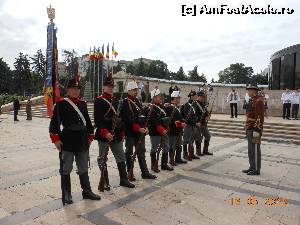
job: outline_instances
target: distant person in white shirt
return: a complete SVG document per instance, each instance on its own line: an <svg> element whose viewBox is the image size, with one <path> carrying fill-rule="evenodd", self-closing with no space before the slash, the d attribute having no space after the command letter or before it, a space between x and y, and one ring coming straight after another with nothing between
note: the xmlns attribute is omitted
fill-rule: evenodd
<svg viewBox="0 0 300 225"><path fill-rule="evenodd" d="M227 102L231 103L230 104L231 112L231 117L232 119L235 115L235 118L237 118L237 104L240 100L240 98L238 94L233 87L232 90L228 95L227 98ZM235 111L233 113L233 107Z"/></svg>
<svg viewBox="0 0 300 225"><path fill-rule="evenodd" d="M286 92L282 93L282 95L281 99L283 103L283 114L282 116L284 120L285 118L289 120L290 120L290 111L292 99L292 94L288 88L286 88Z"/></svg>
<svg viewBox="0 0 300 225"><path fill-rule="evenodd" d="M268 118L268 113L267 115L268 109L268 104L269 96L264 90L264 88L261 88L261 94L260 92L261 96L265 97L264 98L264 105L265 113L265 117Z"/></svg>
<svg viewBox="0 0 300 225"><path fill-rule="evenodd" d="M300 88L297 88L295 92L292 93L292 117L295 121L296 120L298 119L298 115L300 100Z"/></svg>

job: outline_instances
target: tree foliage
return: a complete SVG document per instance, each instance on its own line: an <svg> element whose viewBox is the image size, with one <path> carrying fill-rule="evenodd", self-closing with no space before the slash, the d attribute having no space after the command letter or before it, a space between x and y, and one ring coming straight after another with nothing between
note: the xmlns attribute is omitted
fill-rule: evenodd
<svg viewBox="0 0 300 225"><path fill-rule="evenodd" d="M251 77L253 73L253 68L251 67L247 67L242 63L234 63L236 64L231 64L230 66L219 72L219 81L217 81L221 83L232 84L242 84L249 83L251 79Z"/></svg>

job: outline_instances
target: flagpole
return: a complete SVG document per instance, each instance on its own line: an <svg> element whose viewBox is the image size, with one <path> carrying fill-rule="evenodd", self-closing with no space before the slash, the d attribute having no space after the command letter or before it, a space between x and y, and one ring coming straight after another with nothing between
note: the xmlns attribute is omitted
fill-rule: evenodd
<svg viewBox="0 0 300 225"><path fill-rule="evenodd" d="M98 57L97 62L98 60L98 64L97 67L98 65L97 74L98 75L97 82L97 87L98 91L97 92L99 96L99 82L100 84L99 79L99 65L100 61L99 52L99 47L98 49Z"/></svg>
<svg viewBox="0 0 300 225"><path fill-rule="evenodd" d="M102 57L101 62L101 94L103 94L103 74L104 76L103 71L103 63L104 59Z"/></svg>
<svg viewBox="0 0 300 225"><path fill-rule="evenodd" d="M95 61L96 58L94 58L94 73L93 78L94 78L93 81L94 79L93 92L94 92L93 99L94 101L95 95L95 84L96 70L96 59ZM94 48L94 57L95 57L95 46Z"/></svg>
<svg viewBox="0 0 300 225"><path fill-rule="evenodd" d="M91 57L90 59L91 55L91 49L90 47L89 58L89 69L90 75L89 73L90 77L91 84L92 86L92 74L91 61ZM93 99L93 93L92 95L92 101Z"/></svg>

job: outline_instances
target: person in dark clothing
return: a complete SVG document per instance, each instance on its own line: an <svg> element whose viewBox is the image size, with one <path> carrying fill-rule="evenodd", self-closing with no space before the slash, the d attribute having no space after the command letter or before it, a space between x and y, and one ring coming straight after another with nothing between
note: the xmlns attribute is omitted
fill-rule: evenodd
<svg viewBox="0 0 300 225"><path fill-rule="evenodd" d="M121 115L125 125L125 132L126 140L125 145L126 149L125 151L127 170L128 174L132 166L133 160L133 150L135 146L137 154L138 161L140 168L142 174L141 175L143 179L156 179L156 176L149 172L145 158L145 154L146 150L145 145L145 136L148 131L145 127L145 117L143 114L143 108L142 103L138 100L137 96L137 92L138 88L136 81L130 81L127 85L127 91L128 93L127 98L124 99L122 107L122 111ZM134 175L132 180L135 180Z"/></svg>
<svg viewBox="0 0 300 225"><path fill-rule="evenodd" d="M194 144L196 136L197 128L196 130L196 125L198 118L198 116L196 108L196 103L197 97L196 92L192 90L189 94L188 97L190 98L188 102L181 106L181 112L183 116L184 121L186 124L183 135L183 149L184 159L191 161L194 159L199 159L199 157L195 155L194 150Z"/></svg>
<svg viewBox="0 0 300 225"><path fill-rule="evenodd" d="M178 91L174 91L171 95L171 103L169 103L165 104L165 107L167 115L170 118L169 123L168 129L169 139L170 150L169 151L170 161L170 165L175 166L177 162L179 164L186 163L188 162L181 158L182 148L182 135L183 129L186 125L183 121L183 119L180 111L178 107L180 104L180 92Z"/></svg>
<svg viewBox="0 0 300 225"><path fill-rule="evenodd" d="M197 141L196 139L196 145L197 147L197 142L198 140L198 145L200 142L200 147L198 148L197 149L198 155L213 155L213 153L209 152L208 149L211 137L211 135L207 126L207 122L209 119L209 113L207 108L206 97L205 92L201 91L200 90L197 94L198 98L196 102L198 107L198 120L197 124L196 124L199 129L199 132L197 132L200 136L200 137ZM203 154L201 154L201 146L202 140L204 136L204 143L203 150Z"/></svg>
<svg viewBox="0 0 300 225"><path fill-rule="evenodd" d="M161 169L171 171L174 169L168 165L168 161L169 143L167 127L168 119L167 115L164 108L162 104L162 98L160 94L160 89L156 88L151 91L151 96L152 102L145 110L145 116L147 117L150 112L150 118L148 127L151 144L151 154L150 152L151 160L151 169L157 173L161 171L155 167L157 151L162 148Z"/></svg>
<svg viewBox="0 0 300 225"><path fill-rule="evenodd" d="M18 112L20 109L20 103L17 97L13 102L14 116L14 121L19 121L17 118Z"/></svg>
<svg viewBox="0 0 300 225"><path fill-rule="evenodd" d="M55 105L53 115L51 119L49 128L50 138L58 150L62 152L62 157L63 167L61 172L63 177L63 185L65 196L64 202L68 204L73 204L71 192L71 184L70 173L72 172L74 157L77 165L77 173L79 177L82 190L82 195L83 199L100 200L100 196L93 193L91 189L88 173L88 169L89 147L93 139L93 127L89 116L86 102L79 100L80 86L76 79L72 79L68 81L67 92L68 97L59 101ZM61 124L63 128L61 132L60 128Z"/></svg>
<svg viewBox="0 0 300 225"><path fill-rule="evenodd" d="M32 103L29 97L26 104L26 109L27 119L25 120L32 120L32 108L31 110Z"/></svg>
<svg viewBox="0 0 300 225"><path fill-rule="evenodd" d="M118 110L121 103L113 97L113 92L114 82L112 77L108 77L103 84L104 88L103 94L97 97L94 103L94 115L96 131L95 132L95 138L98 142L99 150L98 165L100 170L105 169L106 165L106 154L108 150L105 148L110 148L115 158L119 172L120 180L120 186L131 188L135 188L135 185L129 182L126 167L125 156L123 148L123 143L125 136L125 134L122 120L121 115ZM109 185L108 174L106 174L104 179L105 183L105 190L109 190ZM113 123L117 124L113 127Z"/></svg>

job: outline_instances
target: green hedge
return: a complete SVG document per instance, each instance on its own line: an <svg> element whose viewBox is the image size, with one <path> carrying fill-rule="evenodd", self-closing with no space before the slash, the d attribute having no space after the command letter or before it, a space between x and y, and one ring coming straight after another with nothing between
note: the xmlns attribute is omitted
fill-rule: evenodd
<svg viewBox="0 0 300 225"><path fill-rule="evenodd" d="M0 97L0 105L8 104L9 103L13 102L16 97L17 99L18 97L19 101L23 101L27 99L28 98L24 96L10 95L5 94L1 94Z"/></svg>

